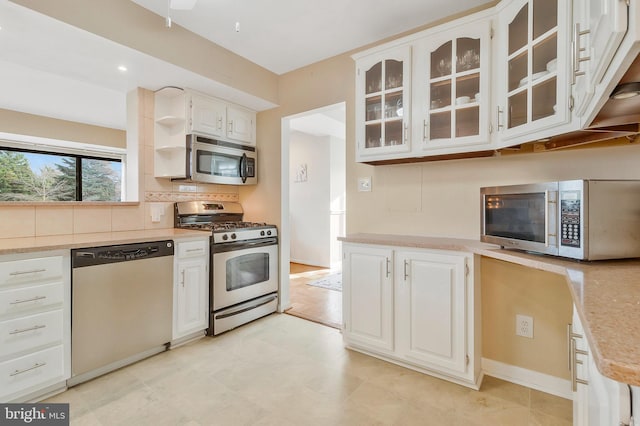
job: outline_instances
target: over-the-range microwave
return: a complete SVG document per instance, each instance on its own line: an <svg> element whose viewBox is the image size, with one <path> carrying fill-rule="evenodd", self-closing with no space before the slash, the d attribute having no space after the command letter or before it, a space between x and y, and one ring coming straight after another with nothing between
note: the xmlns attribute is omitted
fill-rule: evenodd
<svg viewBox="0 0 640 426"><path fill-rule="evenodd" d="M257 153L255 147L226 141L213 139L189 133L186 138L186 180L205 183L241 185L257 184Z"/></svg>
<svg viewBox="0 0 640 426"><path fill-rule="evenodd" d="M481 188L481 241L497 244L506 248L512 248L582 260L595 260L640 257L640 180L572 180L554 182Z"/></svg>

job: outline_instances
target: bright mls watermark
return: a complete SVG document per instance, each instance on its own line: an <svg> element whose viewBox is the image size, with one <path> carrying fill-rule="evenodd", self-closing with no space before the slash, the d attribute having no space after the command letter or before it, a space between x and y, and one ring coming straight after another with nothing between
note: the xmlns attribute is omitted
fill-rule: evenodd
<svg viewBox="0 0 640 426"><path fill-rule="evenodd" d="M69 426L69 404L64 403L48 404L41 403L35 404L12 403L10 404L0 404L0 425L26 425L49 426Z"/></svg>

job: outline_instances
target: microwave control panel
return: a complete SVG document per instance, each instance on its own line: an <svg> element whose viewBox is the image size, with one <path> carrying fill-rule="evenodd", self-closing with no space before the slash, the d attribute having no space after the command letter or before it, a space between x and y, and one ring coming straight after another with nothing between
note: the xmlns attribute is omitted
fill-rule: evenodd
<svg viewBox="0 0 640 426"><path fill-rule="evenodd" d="M562 191L560 195L560 203L561 213L560 217L561 231L561 245L564 246L580 248L581 244L581 206L580 191Z"/></svg>

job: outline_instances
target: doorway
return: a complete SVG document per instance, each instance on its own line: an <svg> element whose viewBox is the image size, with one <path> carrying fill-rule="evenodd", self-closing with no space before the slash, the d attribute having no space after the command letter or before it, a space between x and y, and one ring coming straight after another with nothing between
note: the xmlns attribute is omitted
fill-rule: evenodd
<svg viewBox="0 0 640 426"><path fill-rule="evenodd" d="M341 325L341 263L342 257L341 244L337 238L345 233L345 182L346 168L345 137L345 103L340 103L288 117L283 119L282 169L283 213L281 228L288 237L289 247L282 247L283 265L287 258L287 268L281 271L289 270L287 313L337 328Z"/></svg>

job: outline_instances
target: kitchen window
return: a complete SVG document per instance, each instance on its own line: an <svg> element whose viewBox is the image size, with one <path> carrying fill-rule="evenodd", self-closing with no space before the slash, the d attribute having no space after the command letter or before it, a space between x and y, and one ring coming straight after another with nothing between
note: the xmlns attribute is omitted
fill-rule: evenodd
<svg viewBox="0 0 640 426"><path fill-rule="evenodd" d="M123 155L108 153L93 152L89 155L62 149L49 150L31 149L13 146L7 146L3 144L0 148L0 201L42 202L71 201L93 201L120 202L123 197L122 183L123 179Z"/></svg>

